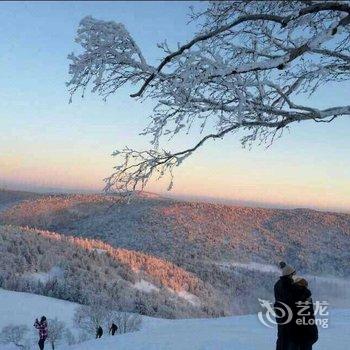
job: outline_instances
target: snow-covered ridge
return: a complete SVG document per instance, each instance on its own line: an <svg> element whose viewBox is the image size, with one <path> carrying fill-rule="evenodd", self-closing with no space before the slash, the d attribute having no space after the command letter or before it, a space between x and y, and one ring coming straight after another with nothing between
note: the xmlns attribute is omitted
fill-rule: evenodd
<svg viewBox="0 0 350 350"><path fill-rule="evenodd" d="M306 209L288 210L241 207L206 203L176 201L145 194L126 204L118 196L96 195L68 195L44 196L31 200L23 201L0 213L0 219L3 223L40 229L49 230L55 227L55 232L74 235L78 234L90 238L99 238L115 247L122 247L160 257L180 264L184 261L191 259L191 265L196 269L201 269L203 265L202 260L214 260L221 256L238 261L245 259L275 264L282 259L288 261L294 260L295 264L315 273L323 272L322 269L327 269L326 273L350 276L350 272L347 261L349 247L350 215L337 213L321 212ZM327 250L327 263L324 255Z"/></svg>

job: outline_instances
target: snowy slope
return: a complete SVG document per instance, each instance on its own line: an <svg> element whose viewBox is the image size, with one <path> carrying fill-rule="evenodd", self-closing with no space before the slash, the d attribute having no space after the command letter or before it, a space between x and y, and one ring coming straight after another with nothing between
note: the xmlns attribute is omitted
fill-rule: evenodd
<svg viewBox="0 0 350 350"><path fill-rule="evenodd" d="M30 328L33 324L35 319L45 315L49 318L53 318L57 317L58 319L66 322L70 327L77 304L53 298L46 297L28 293L16 292L0 289L0 328L1 328L10 323L17 324L25 324Z"/></svg>
<svg viewBox="0 0 350 350"><path fill-rule="evenodd" d="M144 327L140 332L118 336L114 338L110 337L96 341L95 340L71 347L67 347L63 350L108 350L112 349L125 350L244 350L273 350L275 346L275 329L266 328L259 323L256 314L247 316L242 316L213 319L165 320L148 319L144 321ZM346 350L350 341L350 310L336 310L331 313L329 329L320 329L320 341L314 346L313 350Z"/></svg>
<svg viewBox="0 0 350 350"><path fill-rule="evenodd" d="M149 318L144 318L142 331L113 337L108 336L99 340L94 340L73 346L59 346L56 350L108 350L112 349L125 350L246 350L270 350L274 348L275 338L275 329L267 328L259 323L256 315L241 316L213 319L202 319L168 320ZM56 317L70 325L77 305L73 303L31 294L0 290L0 329L9 323L20 324L26 324L31 327L35 318L44 314L51 318ZM332 310L330 317L330 327L326 329L320 329L320 339L313 350L346 350L350 341L350 310ZM14 349L0 344L0 350Z"/></svg>
<svg viewBox="0 0 350 350"><path fill-rule="evenodd" d="M68 327L72 327L72 322L75 309L78 305L76 304L53 298L46 297L33 294L9 291L0 289L0 330L5 326L9 324L19 325L22 324L27 326L30 330L34 330L28 334L32 337L34 343L38 335L33 326L35 319L45 315L49 318L57 318L66 323ZM17 347L7 346L0 344L0 350L7 350L18 349Z"/></svg>

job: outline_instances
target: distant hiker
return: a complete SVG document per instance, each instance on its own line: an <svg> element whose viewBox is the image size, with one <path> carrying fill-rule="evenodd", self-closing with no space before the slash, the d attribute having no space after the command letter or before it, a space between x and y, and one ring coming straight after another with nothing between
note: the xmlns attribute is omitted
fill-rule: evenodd
<svg viewBox="0 0 350 350"><path fill-rule="evenodd" d="M294 268L288 265L284 262L280 262L279 266L281 269L282 274L279 279L276 283L274 287L275 303L274 305L276 314L276 321L278 326L278 330L276 346L276 350L295 350L291 346L292 327L292 323L288 322L288 316L291 317L290 313L293 309L293 305L295 304L295 294L294 290L295 288L293 278L296 272Z"/></svg>
<svg viewBox="0 0 350 350"><path fill-rule="evenodd" d="M103 330L101 326L98 326L96 330L96 339L99 338L101 338L103 334Z"/></svg>
<svg viewBox="0 0 350 350"><path fill-rule="evenodd" d="M39 322L37 318L35 321L34 326L39 332L39 343L38 341L39 348L40 350L44 350L44 345L48 335L48 330L47 321L45 316L42 316Z"/></svg>
<svg viewBox="0 0 350 350"><path fill-rule="evenodd" d="M291 345L293 349L302 350L312 350L312 346L318 339L318 331L317 326L315 322L313 303L311 296L311 292L308 288L308 282L303 278L299 277L294 279L295 293L295 298L297 301L293 311L294 316L293 318L291 340L293 345Z"/></svg>
<svg viewBox="0 0 350 350"><path fill-rule="evenodd" d="M118 326L115 324L113 322L109 330L109 335L110 333L113 337L114 336L118 329Z"/></svg>

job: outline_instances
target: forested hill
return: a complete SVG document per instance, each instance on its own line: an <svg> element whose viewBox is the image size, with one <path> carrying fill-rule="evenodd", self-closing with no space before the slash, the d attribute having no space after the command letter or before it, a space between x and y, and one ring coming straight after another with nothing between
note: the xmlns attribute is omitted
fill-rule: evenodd
<svg viewBox="0 0 350 350"><path fill-rule="evenodd" d="M137 196L129 204L117 196L109 195L45 195L15 201L0 213L0 225L12 225L7 237L11 236L22 245L28 244L21 237L24 227L29 227L31 232L49 231L64 236L85 238L105 244L110 248L129 252L130 261L122 271L133 275L132 282L142 289L143 293L132 301L134 310L137 298L142 301L146 314L173 317L233 314L253 312L259 307L257 298L272 298L273 283L278 276L278 270L266 266L275 266L282 259L294 265L300 274L348 278L350 274L350 215L303 209L288 210L252 208L172 200L149 195ZM312 286L319 294L333 300L340 306L350 302L349 293L339 295L339 285L319 278L317 285L313 282ZM156 305L164 305L175 292L176 301L170 302L168 311L160 310ZM38 268L46 272L56 266L52 263ZM42 259L46 252L37 252L30 259ZM262 268L250 268L250 262L261 264ZM64 255L57 255L58 262L65 260ZM106 293L112 295L108 285L100 284L105 286ZM178 278L175 289L172 283L174 276ZM156 300L155 304L149 303L149 295ZM154 277L153 269L162 271ZM101 269L110 263L104 260ZM12 194L6 193L7 203Z"/></svg>
<svg viewBox="0 0 350 350"><path fill-rule="evenodd" d="M3 189L0 188L0 212L14 205L15 204L28 199L34 199L40 197L41 195L36 193L23 191L10 191Z"/></svg>
<svg viewBox="0 0 350 350"><path fill-rule="evenodd" d="M109 307L115 309L168 318L187 317L220 316L228 314L229 310L220 297L220 293L208 284L204 283L194 275L171 263L142 253L116 248L97 240L79 238L61 235L56 233L3 225L0 225L0 288L36 293L85 304L93 303L97 300L108 303Z"/></svg>
<svg viewBox="0 0 350 350"><path fill-rule="evenodd" d="M293 262L298 269L318 274L330 273L342 276L350 276L349 256L350 246L350 215L303 209L292 210L252 208L192 202L185 202L147 196L134 199L131 203L125 203L115 196L95 195L56 195L45 196L15 204L0 215L0 220L4 223L48 230L71 235L98 238L114 246L145 252L169 260L178 264L196 264L197 260L207 261L255 261L263 263L274 264L283 259Z"/></svg>

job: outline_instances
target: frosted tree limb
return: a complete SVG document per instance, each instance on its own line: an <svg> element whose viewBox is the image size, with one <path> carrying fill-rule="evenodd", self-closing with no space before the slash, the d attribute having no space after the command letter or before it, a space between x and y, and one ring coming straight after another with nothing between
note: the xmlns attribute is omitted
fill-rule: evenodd
<svg viewBox="0 0 350 350"><path fill-rule="evenodd" d="M149 99L156 103L148 125L141 134L152 136L150 150L139 151L128 147L112 154L119 160L115 170L106 180L106 190L129 193L144 188L152 177L159 178L168 175L171 189L174 169L209 140L218 139L240 132L242 145L247 145L264 143L269 145L291 125L309 120L321 123L329 123L338 118L350 115L350 105L335 106L330 105L322 110L313 105L321 86L331 83L340 85L349 81L350 65L350 1L250 1L231 1L209 2L206 10L192 14L192 20L198 22L199 29L192 39L174 49L166 42L157 45L165 56L156 67L148 63L141 50L125 27L119 23L97 20L91 17L84 18L80 23L76 40L83 49L79 55L71 54L70 79L67 85L72 96L80 90L83 96L88 86L105 99L114 94L123 86L135 86L139 89L129 96L136 98ZM193 147L175 152L161 149L162 142L183 132L188 133L191 129L199 131L200 136L193 141Z"/></svg>

